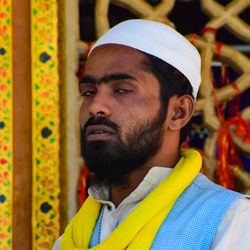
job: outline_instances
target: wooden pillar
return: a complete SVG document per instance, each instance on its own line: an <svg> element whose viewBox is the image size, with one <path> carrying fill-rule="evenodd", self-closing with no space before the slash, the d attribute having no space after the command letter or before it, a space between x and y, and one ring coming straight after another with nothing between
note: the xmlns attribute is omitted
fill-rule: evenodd
<svg viewBox="0 0 250 250"><path fill-rule="evenodd" d="M13 113L14 149L13 147L14 182L13 211L13 249L20 249L31 250L31 216L32 212L31 207L31 197L32 185L31 181L32 173L31 127L31 62L30 27L30 0L13 0L13 78L14 82L13 87L14 98Z"/></svg>

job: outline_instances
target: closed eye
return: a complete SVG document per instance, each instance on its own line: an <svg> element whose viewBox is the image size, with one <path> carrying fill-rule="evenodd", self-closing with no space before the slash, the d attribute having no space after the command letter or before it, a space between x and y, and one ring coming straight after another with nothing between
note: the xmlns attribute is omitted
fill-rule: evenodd
<svg viewBox="0 0 250 250"><path fill-rule="evenodd" d="M86 97L96 94L96 91L86 91L82 93L81 92L81 96L85 96Z"/></svg>
<svg viewBox="0 0 250 250"><path fill-rule="evenodd" d="M129 89L118 89L114 91L117 93L121 93L121 94L125 93L129 93L133 91Z"/></svg>
<svg viewBox="0 0 250 250"><path fill-rule="evenodd" d="M96 94L97 90L96 86L94 84L90 83L91 84L86 83L82 84L80 82L79 87L79 91L80 95L86 97Z"/></svg>

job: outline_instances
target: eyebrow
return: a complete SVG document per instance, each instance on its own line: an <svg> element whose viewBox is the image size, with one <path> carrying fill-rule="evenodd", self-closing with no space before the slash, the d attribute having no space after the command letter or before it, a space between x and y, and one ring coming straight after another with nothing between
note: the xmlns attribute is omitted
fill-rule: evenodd
<svg viewBox="0 0 250 250"><path fill-rule="evenodd" d="M112 74L108 74L99 79L94 77L90 75L87 75L82 78L79 82L80 84L83 83L83 84L86 83L100 84L102 82L107 83L111 81L118 80L130 79L131 80L137 81L138 80L134 77L126 73L110 73Z"/></svg>

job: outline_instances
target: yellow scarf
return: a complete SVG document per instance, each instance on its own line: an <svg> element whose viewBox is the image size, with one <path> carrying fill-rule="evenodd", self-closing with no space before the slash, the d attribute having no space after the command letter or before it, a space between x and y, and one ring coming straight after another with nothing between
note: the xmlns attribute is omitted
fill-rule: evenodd
<svg viewBox="0 0 250 250"><path fill-rule="evenodd" d="M149 249L159 228L177 199L186 188L191 183L198 173L201 167L201 156L197 151L189 149L187 150L182 149L181 152L182 157L177 164L168 177L145 198L126 218L103 242L90 249L97 250L103 250L114 249L118 250L129 249ZM89 196L79 211L66 228L61 243L61 250L87 250L92 234L94 228L102 205Z"/></svg>

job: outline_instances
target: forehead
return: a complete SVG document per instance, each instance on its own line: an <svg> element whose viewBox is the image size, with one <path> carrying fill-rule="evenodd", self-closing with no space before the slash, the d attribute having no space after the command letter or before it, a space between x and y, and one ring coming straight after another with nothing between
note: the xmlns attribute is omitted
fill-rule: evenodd
<svg viewBox="0 0 250 250"><path fill-rule="evenodd" d="M130 71L143 70L144 61L146 60L146 56L142 53L135 49L126 46L113 44L108 44L106 45L102 45L94 49L89 56L86 63L85 69L85 73L90 74L96 74L100 75L105 74L112 71Z"/></svg>

